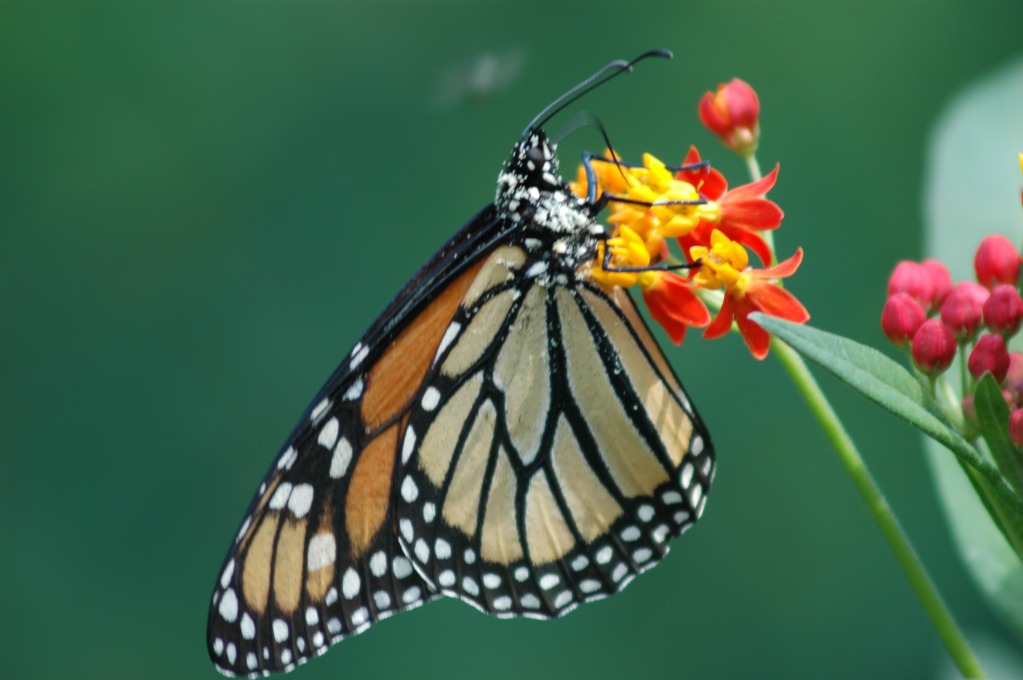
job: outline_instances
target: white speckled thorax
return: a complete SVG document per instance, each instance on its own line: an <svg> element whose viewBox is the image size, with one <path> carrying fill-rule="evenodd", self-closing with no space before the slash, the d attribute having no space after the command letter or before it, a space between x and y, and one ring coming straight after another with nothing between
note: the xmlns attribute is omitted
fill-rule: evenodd
<svg viewBox="0 0 1023 680"><path fill-rule="evenodd" d="M513 225L521 225L527 249L531 251L544 250L549 253L553 269L563 272L572 271L595 256L597 241L607 236L605 228L594 220L595 209L586 199L576 196L558 174L558 161L555 144L551 143L542 131L533 130L516 144L498 179L495 206L500 217Z"/></svg>

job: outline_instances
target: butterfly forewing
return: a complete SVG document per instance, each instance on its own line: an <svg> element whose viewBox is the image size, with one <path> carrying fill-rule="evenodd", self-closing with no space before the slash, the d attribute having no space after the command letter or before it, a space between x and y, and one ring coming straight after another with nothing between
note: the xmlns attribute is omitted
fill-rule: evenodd
<svg viewBox="0 0 1023 680"><path fill-rule="evenodd" d="M476 277L486 239L495 225L486 210L460 233L411 281L348 356L300 422L262 484L228 554L213 596L208 628L208 649L217 666L228 674L259 675L290 668L390 614L419 605L435 596L435 589L418 575L397 544L392 490L398 454L404 438L410 404L458 306ZM452 266L451 252L461 255Z"/></svg>

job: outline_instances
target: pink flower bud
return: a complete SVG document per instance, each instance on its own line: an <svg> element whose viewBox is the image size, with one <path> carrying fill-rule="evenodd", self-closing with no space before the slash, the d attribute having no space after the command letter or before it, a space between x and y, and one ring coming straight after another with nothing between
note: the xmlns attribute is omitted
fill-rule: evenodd
<svg viewBox="0 0 1023 680"><path fill-rule="evenodd" d="M980 338L968 358L968 368L974 379L979 379L985 372L990 372L997 382L1001 383L1005 378L1008 372L1010 361L1002 336L994 333L987 333Z"/></svg>
<svg viewBox="0 0 1023 680"><path fill-rule="evenodd" d="M982 319L984 300L980 299L982 293L986 300L987 291L977 284L970 282L964 282L955 286L945 299L941 307L940 315L942 320L950 329L959 341L965 341L973 338Z"/></svg>
<svg viewBox="0 0 1023 680"><path fill-rule="evenodd" d="M912 356L914 363L922 372L930 374L939 374L948 368L954 358L957 348L956 340L951 330L940 319L928 319L920 327L914 337L912 344Z"/></svg>
<svg viewBox="0 0 1023 680"><path fill-rule="evenodd" d="M927 259L920 264L928 274L932 282L933 291L931 298L931 310L935 310L939 308L953 287L952 279L948 269L942 262L934 259Z"/></svg>
<svg viewBox="0 0 1023 680"><path fill-rule="evenodd" d="M993 288L989 297L983 306L984 323L991 331L1010 337L1018 331L1023 320L1023 300L1015 287L1007 284L1000 284Z"/></svg>
<svg viewBox="0 0 1023 680"><path fill-rule="evenodd" d="M759 131L758 119L760 107L757 95L751 86L736 77L728 83L719 85L715 93L706 92L699 102L698 111L701 122L713 133L719 137L725 146L746 156L756 149Z"/></svg>
<svg viewBox="0 0 1023 680"><path fill-rule="evenodd" d="M968 424L975 426L980 425L977 415L974 396L971 394L963 398L962 403L962 409L964 418Z"/></svg>
<svg viewBox="0 0 1023 680"><path fill-rule="evenodd" d="M1023 355L1019 352L1010 352L1009 357L1009 368L1005 380L1007 386L1018 391L1023 390Z"/></svg>
<svg viewBox="0 0 1023 680"><path fill-rule="evenodd" d="M933 280L929 272L920 263L904 260L897 263L888 281L888 292L889 296L899 292L905 293L916 299L920 303L921 307L926 308L930 306L933 298L934 286Z"/></svg>
<svg viewBox="0 0 1023 680"><path fill-rule="evenodd" d="M882 312L881 322L882 330L891 342L900 347L908 346L916 333L925 320L925 313L917 301L906 293L896 293L887 299Z"/></svg>
<svg viewBox="0 0 1023 680"><path fill-rule="evenodd" d="M1017 447L1023 447L1023 409L1016 409L1010 414L1009 423L1009 428L1010 438Z"/></svg>
<svg viewBox="0 0 1023 680"><path fill-rule="evenodd" d="M983 239L976 252L974 260L974 266L978 282L989 290L999 283L1015 285L1018 279L1020 264L1020 257L1015 247L1009 239L1000 235L991 235Z"/></svg>

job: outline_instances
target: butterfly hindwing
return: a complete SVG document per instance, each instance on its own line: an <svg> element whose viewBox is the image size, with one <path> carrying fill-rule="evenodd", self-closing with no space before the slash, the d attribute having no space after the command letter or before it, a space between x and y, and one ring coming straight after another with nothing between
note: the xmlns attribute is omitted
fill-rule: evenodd
<svg viewBox="0 0 1023 680"><path fill-rule="evenodd" d="M497 616L559 616L582 602L611 594L666 555L668 539L678 535L699 517L713 472L713 454L703 426L626 293L554 275L545 250L535 254L518 245L495 250L455 315L408 419L412 445L403 452L397 483L402 494L397 507L399 542L431 585Z"/></svg>

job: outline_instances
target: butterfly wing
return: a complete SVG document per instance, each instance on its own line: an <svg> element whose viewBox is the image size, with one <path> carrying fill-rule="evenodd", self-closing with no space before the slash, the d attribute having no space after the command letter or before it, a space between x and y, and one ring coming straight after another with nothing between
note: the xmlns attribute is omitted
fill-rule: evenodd
<svg viewBox="0 0 1023 680"><path fill-rule="evenodd" d="M708 434L626 292L619 288L606 289L579 278L544 276L548 262L515 245L495 249L456 312L410 413L398 480L398 540L430 586L498 616L558 617L582 602L617 592L639 573L657 563L668 551L668 539L679 535L700 517L714 472L714 457Z"/></svg>
<svg viewBox="0 0 1023 680"><path fill-rule="evenodd" d="M416 573L396 542L392 488L397 458L412 399L448 326L502 225L490 207L478 214L413 277L331 376L288 439L255 496L222 567L208 618L208 649L215 664L226 674L257 675L286 670L392 613L418 605L436 596L435 590Z"/></svg>

